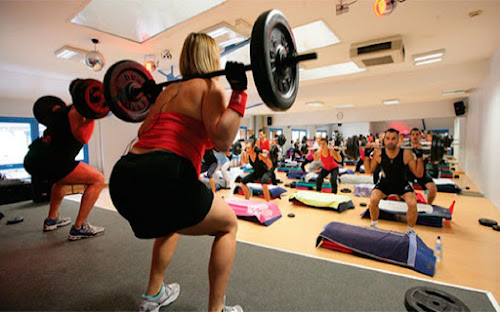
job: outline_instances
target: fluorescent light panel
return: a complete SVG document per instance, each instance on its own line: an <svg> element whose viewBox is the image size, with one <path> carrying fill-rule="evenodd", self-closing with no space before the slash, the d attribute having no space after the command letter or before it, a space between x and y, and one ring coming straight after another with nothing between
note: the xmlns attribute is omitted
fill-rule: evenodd
<svg viewBox="0 0 500 312"><path fill-rule="evenodd" d="M338 38L328 27L322 20L318 20L308 24L301 26L293 28L293 34L295 38L298 53L303 53L301 52L317 49L335 44L341 43Z"/></svg>
<svg viewBox="0 0 500 312"><path fill-rule="evenodd" d="M324 106L324 103L322 102L307 102L306 105L312 107L320 107Z"/></svg>
<svg viewBox="0 0 500 312"><path fill-rule="evenodd" d="M423 61L430 59L441 58L444 56L445 52L444 48L439 50L437 50L424 53L420 54L413 55L413 58L414 62L418 62Z"/></svg>
<svg viewBox="0 0 500 312"><path fill-rule="evenodd" d="M464 95L466 94L468 90L463 89L461 90L450 90L442 91L442 96L449 96L460 95Z"/></svg>
<svg viewBox="0 0 500 312"><path fill-rule="evenodd" d="M442 61L442 59L445 53L445 49L439 49L441 50L437 50L424 53L420 54L413 55L414 65L417 66L423 65L430 64Z"/></svg>
<svg viewBox="0 0 500 312"><path fill-rule="evenodd" d="M434 63L442 61L442 58L438 58L434 59L429 59L424 61L416 62L414 65L418 66L423 65Z"/></svg>
<svg viewBox="0 0 500 312"><path fill-rule="evenodd" d="M395 105L400 103L401 102L397 99L392 99L388 100L385 100L383 101L384 105Z"/></svg>
<svg viewBox="0 0 500 312"><path fill-rule="evenodd" d="M354 62L346 62L348 63L343 63L331 65L326 66L312 69L305 69L300 71L300 81L319 79L329 77L358 73L366 71L366 69L359 68Z"/></svg>
<svg viewBox="0 0 500 312"><path fill-rule="evenodd" d="M343 108L351 108L355 106L354 104L345 104L341 105L337 105L334 107L338 109Z"/></svg>
<svg viewBox="0 0 500 312"><path fill-rule="evenodd" d="M225 2L227 0L211 0L151 1L91 0L71 21L72 23L107 33L141 43L159 34L172 27Z"/></svg>
<svg viewBox="0 0 500 312"><path fill-rule="evenodd" d="M59 58L67 60L83 61L85 54L89 51L81 49L65 45L54 52L54 53L58 59Z"/></svg>

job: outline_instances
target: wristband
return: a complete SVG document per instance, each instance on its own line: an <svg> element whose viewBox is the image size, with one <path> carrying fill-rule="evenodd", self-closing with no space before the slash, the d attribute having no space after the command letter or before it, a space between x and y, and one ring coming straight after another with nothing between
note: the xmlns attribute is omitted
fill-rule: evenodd
<svg viewBox="0 0 500 312"><path fill-rule="evenodd" d="M247 94L245 90L234 90L232 92L228 107L230 109L231 109L236 112L243 117L244 115L247 99Z"/></svg>

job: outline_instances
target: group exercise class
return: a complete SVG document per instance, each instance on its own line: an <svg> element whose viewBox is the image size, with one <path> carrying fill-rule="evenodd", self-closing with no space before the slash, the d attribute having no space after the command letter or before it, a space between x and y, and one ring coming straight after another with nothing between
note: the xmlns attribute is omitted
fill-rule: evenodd
<svg viewBox="0 0 500 312"><path fill-rule="evenodd" d="M182 0L1 0L0 5L0 56L0 311L212 311L500 311L500 194L496 179L500 176L498 135L500 130L500 0Z"/></svg>

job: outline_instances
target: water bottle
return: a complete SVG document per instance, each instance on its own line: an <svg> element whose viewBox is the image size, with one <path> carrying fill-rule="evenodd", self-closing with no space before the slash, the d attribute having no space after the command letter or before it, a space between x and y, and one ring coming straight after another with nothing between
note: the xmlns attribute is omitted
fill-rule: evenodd
<svg viewBox="0 0 500 312"><path fill-rule="evenodd" d="M438 262L442 261L442 244L440 236L438 236L435 245L435 255L436 259Z"/></svg>

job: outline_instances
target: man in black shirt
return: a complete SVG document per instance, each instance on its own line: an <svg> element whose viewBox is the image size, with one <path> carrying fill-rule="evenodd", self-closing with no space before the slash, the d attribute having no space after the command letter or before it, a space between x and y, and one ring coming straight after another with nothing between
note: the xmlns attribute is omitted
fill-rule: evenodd
<svg viewBox="0 0 500 312"><path fill-rule="evenodd" d="M369 175L380 163L381 173L381 177L371 194L370 203L371 226L376 228L378 224L379 210L378 205L381 199L385 198L389 195L394 194L398 195L405 201L408 206L407 216L408 232L414 232L414 228L418 217L416 195L407 178L407 166L413 174L418 177L423 175L424 166L422 158L422 152L419 150L410 151L401 149L398 145L398 138L399 132L392 128L385 131L384 142L385 147L381 149L375 148L373 159L369 157L365 157L364 162L365 170ZM413 152L417 157L416 161L413 154Z"/></svg>
<svg viewBox="0 0 500 312"><path fill-rule="evenodd" d="M425 169L425 161L424 164L424 173L422 177L418 177L413 174L409 169L408 172L408 178L411 183L417 183L421 186L423 190L427 190L427 200L428 204L432 204L436 198L437 192L437 187L432 178L429 174ZM421 139L421 131L417 128L413 128L410 133L410 143L411 147L416 148L420 148L422 147L420 143Z"/></svg>

